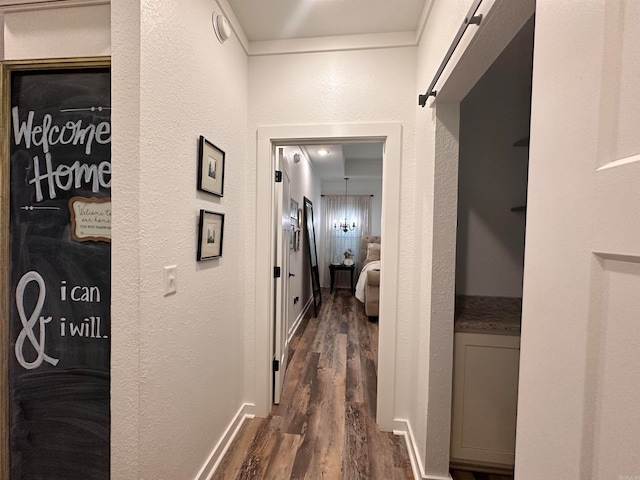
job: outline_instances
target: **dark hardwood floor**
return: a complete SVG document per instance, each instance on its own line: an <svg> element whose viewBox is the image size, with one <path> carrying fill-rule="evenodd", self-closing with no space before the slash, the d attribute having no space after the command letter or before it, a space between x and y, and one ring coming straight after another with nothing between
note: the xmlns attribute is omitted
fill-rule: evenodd
<svg viewBox="0 0 640 480"><path fill-rule="evenodd" d="M323 291L323 303L317 318L305 319L290 344L290 361L285 377L281 403L275 406L267 419L253 419L244 423L238 435L216 471L214 478L246 480L269 479L351 480L364 479L396 480L413 479L409 458L403 438L386 432L381 432L375 422L376 404L378 325L368 321L359 302L351 295L348 289L336 289L333 294Z"/></svg>
<svg viewBox="0 0 640 480"><path fill-rule="evenodd" d="M285 377L281 403L274 406L267 419L255 418L244 423L213 477L217 480L307 479L312 480L404 480L414 479L403 437L380 431L375 422L376 406L378 323L369 322L360 303L345 289L336 289L333 294L323 290L323 303L317 318L305 318L290 343L288 368ZM452 470L453 480L513 480L514 477Z"/></svg>

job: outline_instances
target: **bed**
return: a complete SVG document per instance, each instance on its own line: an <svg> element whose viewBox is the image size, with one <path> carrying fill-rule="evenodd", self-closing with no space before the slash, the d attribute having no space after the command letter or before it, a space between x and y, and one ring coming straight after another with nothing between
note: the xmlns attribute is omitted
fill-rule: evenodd
<svg viewBox="0 0 640 480"><path fill-rule="evenodd" d="M356 297L364 306L365 314L370 317L378 317L379 313L379 296L380 274L380 252L381 236L376 236L366 235L361 237L360 242L360 252L359 263L362 267L356 286Z"/></svg>

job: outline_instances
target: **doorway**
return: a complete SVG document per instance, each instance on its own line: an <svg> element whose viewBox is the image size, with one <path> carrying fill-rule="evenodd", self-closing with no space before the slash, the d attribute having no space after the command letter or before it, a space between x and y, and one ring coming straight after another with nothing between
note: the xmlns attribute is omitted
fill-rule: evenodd
<svg viewBox="0 0 640 480"><path fill-rule="evenodd" d="M380 142L384 144L382 200L382 234L385 238L385 248L381 254L382 273L380 282L379 349L379 361L377 403L377 419L381 429L388 431L394 430L395 340L396 330L395 318L397 291L399 229L397 212L399 208L400 198L401 124L391 123L377 124L358 124L267 127L258 129L257 156L257 203L255 288L256 294L255 337L256 341L254 358L256 398L255 415L266 416L271 407L272 391L272 348L273 316L263 314L274 310L273 301L274 295L272 278L274 242L273 221L274 189L273 175L276 146L353 142Z"/></svg>
<svg viewBox="0 0 640 480"><path fill-rule="evenodd" d="M431 289L429 349L439 353L438 358L431 358L428 365L429 388L427 395L427 438L426 457L446 460L437 466L440 472L448 470L450 453L453 352L454 334L453 330L455 283L455 249L457 229L457 188L460 132L460 105L465 97L500 54L532 16L535 10L535 0L520 2L494 2L481 12L485 19L477 28L467 33L438 83L437 97L426 105L435 121L434 177L435 181L433 223L433 263L438 266L438 282L434 282Z"/></svg>
<svg viewBox="0 0 640 480"><path fill-rule="evenodd" d="M454 350L451 455L452 466L494 471L512 472L515 460L515 443L524 261L528 156L534 23L532 18L512 40L462 101L460 107L456 276L454 323Z"/></svg>

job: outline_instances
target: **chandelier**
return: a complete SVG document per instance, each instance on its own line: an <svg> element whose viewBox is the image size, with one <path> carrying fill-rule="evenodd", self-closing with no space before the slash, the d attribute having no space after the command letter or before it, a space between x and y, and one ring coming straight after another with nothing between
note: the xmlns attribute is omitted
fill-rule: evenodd
<svg viewBox="0 0 640 480"><path fill-rule="evenodd" d="M351 224L346 217L347 195L348 177L345 177L345 218L339 222L334 220L334 229L337 231L341 231L345 233L352 231L356 228L356 224L354 220Z"/></svg>

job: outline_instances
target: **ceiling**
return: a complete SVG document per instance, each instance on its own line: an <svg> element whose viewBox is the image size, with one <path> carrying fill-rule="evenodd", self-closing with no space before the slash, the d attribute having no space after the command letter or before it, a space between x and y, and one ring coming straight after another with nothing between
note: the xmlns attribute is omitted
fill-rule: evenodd
<svg viewBox="0 0 640 480"><path fill-rule="evenodd" d="M318 176L323 180L341 180L347 177L351 179L380 179L382 175L383 143L345 143L343 144L309 145L301 147L313 165ZM323 155L323 151L328 153Z"/></svg>
<svg viewBox="0 0 640 480"><path fill-rule="evenodd" d="M416 31L427 0L228 0L249 42L318 37L366 34L374 34Z"/></svg>
<svg viewBox="0 0 640 480"><path fill-rule="evenodd" d="M384 34L406 32L417 33L426 7L432 3L428 0L227 0L249 42L263 42L337 36ZM339 144L302 146L320 178L324 180L335 180L345 178L378 179L382 177L382 167L383 147L381 143L347 143ZM330 153L322 157L318 152L323 149Z"/></svg>

